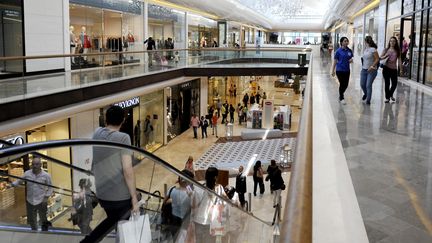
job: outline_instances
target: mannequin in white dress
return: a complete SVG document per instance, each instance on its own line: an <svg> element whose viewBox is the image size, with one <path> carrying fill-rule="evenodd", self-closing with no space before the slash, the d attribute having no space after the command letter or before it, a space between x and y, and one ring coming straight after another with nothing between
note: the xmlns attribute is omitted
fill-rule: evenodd
<svg viewBox="0 0 432 243"><path fill-rule="evenodd" d="M77 42L76 41L76 37L74 33L74 27L72 26L70 26L70 54L75 54ZM74 64L74 57L71 57L71 63Z"/></svg>

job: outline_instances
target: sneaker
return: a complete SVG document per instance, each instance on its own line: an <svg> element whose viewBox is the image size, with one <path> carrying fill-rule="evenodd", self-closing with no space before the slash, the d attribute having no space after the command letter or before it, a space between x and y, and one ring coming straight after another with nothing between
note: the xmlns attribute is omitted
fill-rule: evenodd
<svg viewBox="0 0 432 243"><path fill-rule="evenodd" d="M343 98L341 101L340 99L340 104L345 105L346 105L346 102Z"/></svg>
<svg viewBox="0 0 432 243"><path fill-rule="evenodd" d="M367 95L365 93L362 97L362 100L365 101L367 97Z"/></svg>
<svg viewBox="0 0 432 243"><path fill-rule="evenodd" d="M391 97L390 100L391 103L395 103L396 102L395 98Z"/></svg>
<svg viewBox="0 0 432 243"><path fill-rule="evenodd" d="M371 102L370 101L366 101L366 105L371 105Z"/></svg>
<svg viewBox="0 0 432 243"><path fill-rule="evenodd" d="M389 103L389 99L385 99L384 103L385 101L385 103Z"/></svg>

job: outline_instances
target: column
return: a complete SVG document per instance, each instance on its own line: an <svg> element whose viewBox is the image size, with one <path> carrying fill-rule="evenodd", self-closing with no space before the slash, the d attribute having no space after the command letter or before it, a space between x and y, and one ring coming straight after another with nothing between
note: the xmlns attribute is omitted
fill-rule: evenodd
<svg viewBox="0 0 432 243"><path fill-rule="evenodd" d="M200 80L200 114L201 116L205 116L208 112L207 105L208 107L208 77L201 77Z"/></svg>

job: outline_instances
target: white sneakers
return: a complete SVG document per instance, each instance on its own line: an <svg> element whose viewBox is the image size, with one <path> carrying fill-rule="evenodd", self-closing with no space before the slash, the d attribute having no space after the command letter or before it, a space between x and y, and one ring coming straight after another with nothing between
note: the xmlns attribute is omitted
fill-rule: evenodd
<svg viewBox="0 0 432 243"><path fill-rule="evenodd" d="M388 103L390 102L391 103L395 103L396 101L396 99L392 97L389 98L391 99L384 99L386 100L383 102Z"/></svg>
<svg viewBox="0 0 432 243"><path fill-rule="evenodd" d="M346 101L343 99L339 101L341 103L339 104L346 105Z"/></svg>

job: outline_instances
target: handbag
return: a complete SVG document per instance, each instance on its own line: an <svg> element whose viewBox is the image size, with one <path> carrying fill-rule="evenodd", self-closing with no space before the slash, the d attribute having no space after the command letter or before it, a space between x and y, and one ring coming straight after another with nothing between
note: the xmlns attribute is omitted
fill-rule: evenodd
<svg viewBox="0 0 432 243"><path fill-rule="evenodd" d="M123 220L118 222L117 231L118 232L117 236L120 243L149 243L152 241L150 225L148 213L144 215L134 216L133 215L127 220Z"/></svg>
<svg viewBox="0 0 432 243"><path fill-rule="evenodd" d="M172 203L167 201L164 201L161 208L161 223L169 225L173 223L172 207ZM172 187L169 191L167 196L167 200L169 199L172 191L175 187Z"/></svg>

